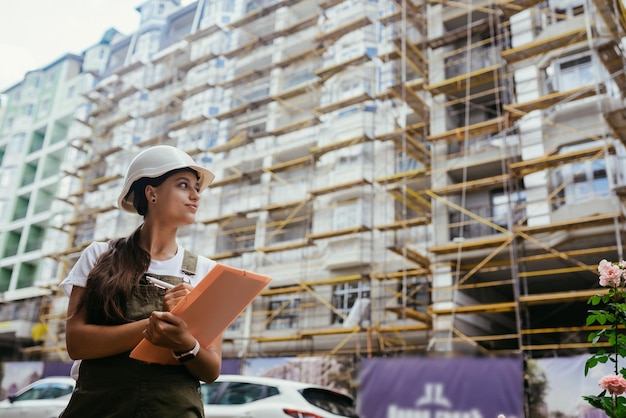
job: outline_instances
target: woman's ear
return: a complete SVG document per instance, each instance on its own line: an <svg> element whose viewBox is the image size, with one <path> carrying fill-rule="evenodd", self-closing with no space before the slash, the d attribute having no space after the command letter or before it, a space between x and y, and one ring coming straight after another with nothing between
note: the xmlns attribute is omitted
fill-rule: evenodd
<svg viewBox="0 0 626 418"><path fill-rule="evenodd" d="M150 185L147 185L145 189L145 196L147 201L149 202L156 203L156 191L154 187Z"/></svg>

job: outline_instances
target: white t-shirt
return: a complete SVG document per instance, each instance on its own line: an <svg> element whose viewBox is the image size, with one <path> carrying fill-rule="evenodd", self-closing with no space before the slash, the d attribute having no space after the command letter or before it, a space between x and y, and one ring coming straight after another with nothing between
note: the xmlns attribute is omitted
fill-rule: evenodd
<svg viewBox="0 0 626 418"><path fill-rule="evenodd" d="M181 271L184 253L184 249L179 245L175 256L167 260L151 260L150 264L148 268L148 272L156 275L168 275L178 277L184 277L188 278L191 285L195 287L202 278L216 265L215 261L199 255L196 267L196 271L195 275L190 275L186 274ZM88 274L95 264L100 255L108 249L108 243L104 242L92 242L83 252L74 266L70 271L67 276L60 284L62 290L68 297L71 293L73 286L85 287Z"/></svg>

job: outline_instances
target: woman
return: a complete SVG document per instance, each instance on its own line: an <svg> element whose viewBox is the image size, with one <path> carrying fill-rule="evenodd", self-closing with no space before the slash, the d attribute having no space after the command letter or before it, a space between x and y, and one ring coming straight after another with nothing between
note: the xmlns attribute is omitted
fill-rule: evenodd
<svg viewBox="0 0 626 418"><path fill-rule="evenodd" d="M107 243L94 242L86 249L61 285L69 297L66 331L67 350L71 358L80 361L76 390L61 418L81 417L203 417L199 380L213 382L221 371L221 340L201 348L184 321L169 312L216 263L212 260L190 253L176 243L177 228L194 223L202 191L210 184L214 177L210 171L195 164L191 157L177 148L169 146L155 146L140 153L132 161L126 174L124 186L117 203L121 209L144 216L143 223L129 237L117 239ZM144 338L158 346L168 348L179 362L175 365L149 364L129 358L129 352ZM148 278L156 278L174 285L170 290L153 285Z"/></svg>

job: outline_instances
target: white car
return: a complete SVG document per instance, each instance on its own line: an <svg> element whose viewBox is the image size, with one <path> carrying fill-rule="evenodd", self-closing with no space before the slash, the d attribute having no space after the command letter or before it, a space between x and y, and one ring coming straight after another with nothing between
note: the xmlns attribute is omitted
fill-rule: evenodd
<svg viewBox="0 0 626 418"><path fill-rule="evenodd" d="M202 394L206 418L240 418L244 417L255 418L346 418L358 418L355 410L354 399L346 394L321 386L280 379L237 375L221 375L213 384L202 383Z"/></svg>
<svg viewBox="0 0 626 418"><path fill-rule="evenodd" d="M75 380L70 377L48 377L39 380L28 385L7 399L0 402L0 417L5 418L57 418L67 405L75 386Z"/></svg>

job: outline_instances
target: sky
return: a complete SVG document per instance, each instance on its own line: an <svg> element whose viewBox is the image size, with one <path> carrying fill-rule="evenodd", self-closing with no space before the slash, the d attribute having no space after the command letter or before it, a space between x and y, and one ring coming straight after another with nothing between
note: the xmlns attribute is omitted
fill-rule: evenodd
<svg viewBox="0 0 626 418"><path fill-rule="evenodd" d="M106 30L113 27L128 36L139 27L140 15L135 8L146 0L0 0L0 92L22 80L26 72L46 66L67 53L81 54L85 49L97 43L102 37ZM193 0L181 0L182 5L190 4Z"/></svg>

